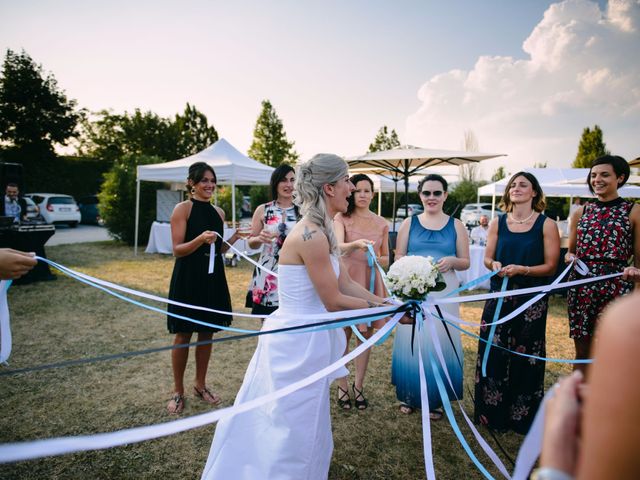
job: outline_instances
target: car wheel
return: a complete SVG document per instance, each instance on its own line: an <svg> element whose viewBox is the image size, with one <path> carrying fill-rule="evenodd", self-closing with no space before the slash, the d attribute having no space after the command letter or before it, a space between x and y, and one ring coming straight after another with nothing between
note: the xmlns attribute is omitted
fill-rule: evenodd
<svg viewBox="0 0 640 480"><path fill-rule="evenodd" d="M68 225L71 228L76 228L78 226L78 222L69 222Z"/></svg>

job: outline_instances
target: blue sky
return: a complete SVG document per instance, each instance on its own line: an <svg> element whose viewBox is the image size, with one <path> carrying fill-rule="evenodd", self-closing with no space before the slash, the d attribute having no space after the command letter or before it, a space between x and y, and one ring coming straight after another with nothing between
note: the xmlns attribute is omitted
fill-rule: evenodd
<svg viewBox="0 0 640 480"><path fill-rule="evenodd" d="M611 150L626 156L640 155L632 133L639 125L640 81L637 51L621 64L601 52L618 51L640 46L638 31L640 6L636 0L620 0L596 3L587 0L549 1L465 1L453 2L413 1L253 1L221 2L209 1L65 2L0 0L0 49L24 49L56 77L61 87L83 107L93 110L109 108L117 112L139 108L165 115L175 115L188 101L203 111L221 134L242 151L247 151L262 98L270 98L303 159L323 150L348 155L363 153L383 123L397 130L403 142L434 148L460 149L465 129L476 133L481 150L509 153L509 159L487 164L485 176L499 164L530 166L537 161L547 161L552 166L570 166L582 127L600 122ZM612 92L592 92L609 84L633 93L625 99L608 97ZM594 36L604 47L589 55L576 52ZM633 104L620 112L620 101ZM604 96L610 103L597 101Z"/></svg>

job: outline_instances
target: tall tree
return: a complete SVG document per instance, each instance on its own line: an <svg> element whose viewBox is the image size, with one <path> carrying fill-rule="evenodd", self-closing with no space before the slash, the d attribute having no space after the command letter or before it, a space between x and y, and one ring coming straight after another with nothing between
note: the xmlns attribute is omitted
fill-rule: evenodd
<svg viewBox="0 0 640 480"><path fill-rule="evenodd" d="M469 163L463 164L459 166L460 178L463 181L467 181L475 184L478 180L478 167L477 163L471 162ZM476 135L470 130L465 130L463 141L463 150L467 152L477 152L479 149L479 145Z"/></svg>
<svg viewBox="0 0 640 480"><path fill-rule="evenodd" d="M505 167L503 166L499 166L494 173L491 178L491 182L496 182L506 177Z"/></svg>
<svg viewBox="0 0 640 480"><path fill-rule="evenodd" d="M394 128L389 133L388 129L389 128L385 125L379 129L373 142L369 146L369 152L372 152L388 150L400 146L399 138Z"/></svg>
<svg viewBox="0 0 640 480"><path fill-rule="evenodd" d="M4 61L0 78L0 141L15 149L23 149L53 154L54 144L64 144L72 136L81 115L75 110L76 102L67 98L63 91L59 88L53 75L45 73L40 65L36 64L24 50L20 54L8 49Z"/></svg>
<svg viewBox="0 0 640 480"><path fill-rule="evenodd" d="M262 103L262 109L255 126L253 136L253 140L248 152L249 156L261 162L270 166L276 167L282 163L294 163L298 160L298 155L293 148L294 142L288 141L282 122L269 100L264 100Z"/></svg>
<svg viewBox="0 0 640 480"><path fill-rule="evenodd" d="M596 124L592 130L588 127L584 128L578 147L578 152L574 161L571 167L578 168L591 168L593 161L599 157L611 153L606 149L606 145L603 139L603 133L600 127Z"/></svg>
<svg viewBox="0 0 640 480"><path fill-rule="evenodd" d="M218 133L213 125L209 126L207 117L195 107L187 103L183 114L175 116L174 128L176 129L177 141L177 149L178 157L184 157L198 153L219 139Z"/></svg>

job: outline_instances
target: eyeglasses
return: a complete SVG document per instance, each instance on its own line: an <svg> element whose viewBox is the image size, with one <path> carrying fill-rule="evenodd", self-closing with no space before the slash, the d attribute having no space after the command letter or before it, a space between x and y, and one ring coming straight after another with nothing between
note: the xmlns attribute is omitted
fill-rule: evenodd
<svg viewBox="0 0 640 480"><path fill-rule="evenodd" d="M436 197L440 197L442 196L444 192L440 190L434 191L433 191L424 190L419 193L425 197L429 197L431 196Z"/></svg>

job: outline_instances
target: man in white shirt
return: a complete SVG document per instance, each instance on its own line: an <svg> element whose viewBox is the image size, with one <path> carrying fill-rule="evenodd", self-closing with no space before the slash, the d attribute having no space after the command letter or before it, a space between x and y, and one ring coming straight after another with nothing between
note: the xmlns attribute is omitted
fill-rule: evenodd
<svg viewBox="0 0 640 480"><path fill-rule="evenodd" d="M486 245L489 222L489 219L487 215L481 215L479 219L479 225L475 227L471 230L470 237L473 244Z"/></svg>

